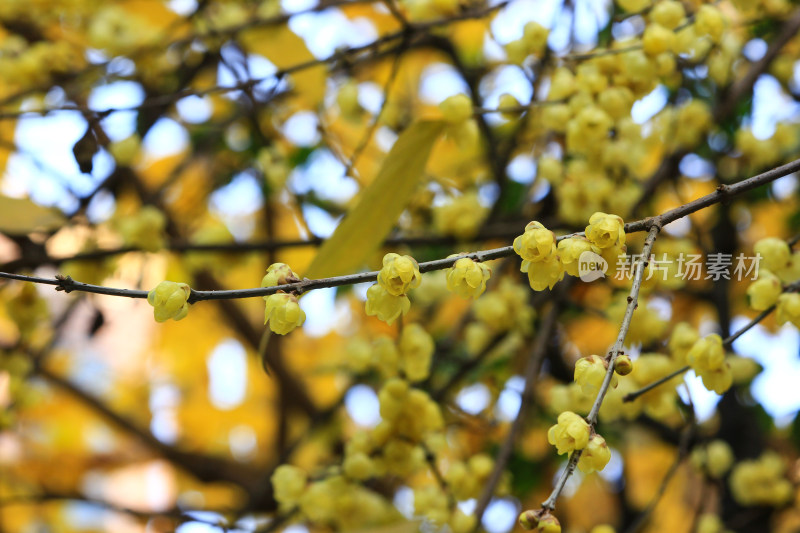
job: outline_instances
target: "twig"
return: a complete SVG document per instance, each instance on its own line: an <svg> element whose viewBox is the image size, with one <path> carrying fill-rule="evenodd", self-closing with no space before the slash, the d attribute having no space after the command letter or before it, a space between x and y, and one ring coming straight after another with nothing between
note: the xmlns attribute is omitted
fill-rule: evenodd
<svg viewBox="0 0 800 533"><path fill-rule="evenodd" d="M291 248L321 246L326 240L322 238L314 237L306 239L286 239L245 242L228 242L203 244L179 241L173 241L166 244L165 249L177 253L210 253L243 254L257 252L271 252ZM57 266L70 261L88 261L101 260L128 253L146 251L134 246L125 246L117 248L100 249L82 252L67 256L52 256L44 254L33 257L22 257L8 262L2 265L3 270L12 272L24 268L32 268L47 264ZM396 235L383 240L383 246L436 246L461 244L465 243L452 235ZM505 239L518 235L520 224L498 223L487 227L471 238L469 242L478 242L490 239Z"/></svg>
<svg viewBox="0 0 800 533"><path fill-rule="evenodd" d="M650 217L630 223L625 226L626 233L646 231L652 223L659 223L663 226L709 206L753 189L800 170L800 158L791 162L733 184L717 186L716 191L654 217Z"/></svg>
<svg viewBox="0 0 800 533"><path fill-rule="evenodd" d="M655 240L661 228L660 224L656 222L650 228L642 250L642 256L643 260L638 263L631 289L627 301L627 305L617 339L609 355L607 371L599 391L586 420L592 429L596 424L598 414L604 398L609 387L614 373L615 362L623 347L635 309L638 307L638 297L645 269ZM546 501L542 503L542 509L551 510L555 509L555 503L562 491L567 481L574 471L581 454L582 450L576 450L572 454L554 489Z"/></svg>
<svg viewBox="0 0 800 533"><path fill-rule="evenodd" d="M714 112L714 122L718 123L732 112L734 107L743 96L751 92L757 79L768 67L781 50L800 30L800 9L797 9L783 25L777 36L773 39L764 55L748 70L744 77L734 83L730 89L727 97Z"/></svg>
<svg viewBox="0 0 800 533"><path fill-rule="evenodd" d="M690 370L690 366L686 365L659 379L637 390L627 394L623 398L623 402L630 402L676 377ZM722 341L722 346L727 349L731 347L734 341L762 321L776 309L777 305L773 305L762 312L741 328ZM800 289L800 282L795 282L785 288L783 292L795 292Z"/></svg>
<svg viewBox="0 0 800 533"><path fill-rule="evenodd" d="M645 232L655 226L660 227L700 210L758 187L800 170L800 158L789 163L731 185L720 185L716 191L661 214L625 224L625 233ZM206 300L224 300L267 296L279 291L301 293L321 288L327 288L376 281L378 272L371 271L335 277L316 279L305 279L299 282L272 287L209 291L200 291L192 289L188 302L193 303ZM148 291L123 289L88 284L76 281L69 277L59 276L55 279L51 279L0 272L0 278L10 279L52 285L66 292L77 291L133 298L147 298ZM483 262L514 255L513 245L499 248L472 252L467 254L419 263L420 273L445 269L450 267L459 259L466 257L478 262ZM558 237L557 241L584 234L580 232Z"/></svg>

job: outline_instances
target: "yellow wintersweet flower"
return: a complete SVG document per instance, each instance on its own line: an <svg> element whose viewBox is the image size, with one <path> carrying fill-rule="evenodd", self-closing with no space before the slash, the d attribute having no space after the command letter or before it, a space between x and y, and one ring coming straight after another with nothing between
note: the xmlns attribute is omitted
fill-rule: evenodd
<svg viewBox="0 0 800 533"><path fill-rule="evenodd" d="M579 276L579 260L581 255L585 252L590 252L599 253L599 249L595 248L585 237L569 237L558 242L557 248L558 254L567 274L574 276Z"/></svg>
<svg viewBox="0 0 800 533"><path fill-rule="evenodd" d="M421 282L421 277L418 264L413 258L407 255L401 256L395 253L387 253L383 259L383 266L379 273L377 278L378 284L382 287L390 294L394 296L401 296L408 292L408 290L419 286Z"/></svg>
<svg viewBox="0 0 800 533"><path fill-rule="evenodd" d="M265 313L265 324L269 323L270 330L281 335L285 335L304 323L306 316L304 312L300 307L294 295L280 292L264 297L266 302Z"/></svg>
<svg viewBox="0 0 800 533"><path fill-rule="evenodd" d="M725 353L722 344L722 340L720 336L716 334L711 334L695 342L687 354L687 362L697 373L718 369L724 365Z"/></svg>
<svg viewBox="0 0 800 533"><path fill-rule="evenodd" d="M600 212L595 212L589 219L589 224L585 230L586 237L595 245L602 249L610 248L618 244L622 245L625 244L626 238L623 219L619 216Z"/></svg>
<svg viewBox="0 0 800 533"><path fill-rule="evenodd" d="M668 348L672 356L678 363L685 364L687 355L689 351L699 339L699 334L688 322L681 322L676 324L673 330L668 343Z"/></svg>
<svg viewBox="0 0 800 533"><path fill-rule="evenodd" d="M307 479L307 475L305 471L295 466L283 464L276 468L271 478L275 500L284 508L288 509L294 507L298 502L306 489Z"/></svg>
<svg viewBox="0 0 800 533"><path fill-rule="evenodd" d="M724 440L716 439L705 446L697 447L693 450L689 460L692 466L701 471L705 471L707 474L716 479L721 479L729 470L735 459L731 448Z"/></svg>
<svg viewBox="0 0 800 533"><path fill-rule="evenodd" d="M403 294L395 295L389 292L380 284L376 284L367 289L366 312L368 316L375 316L388 324L392 324L398 317L407 313L410 308L410 302L407 296Z"/></svg>
<svg viewBox="0 0 800 533"><path fill-rule="evenodd" d="M709 390L721 395L729 389L733 383L733 374L729 364L726 360L719 368L709 370L699 371L697 373L702 379L704 386Z"/></svg>
<svg viewBox="0 0 800 533"><path fill-rule="evenodd" d="M588 423L581 417L575 413L567 410L559 415L557 424L552 426L548 431L548 442L556 447L558 454L570 453L576 450L582 449L586 447L589 441L590 435L590 428Z"/></svg>
<svg viewBox="0 0 800 533"><path fill-rule="evenodd" d="M581 471L587 474L597 471L603 470L610 460L611 454L610 450L607 445L605 439L601 436L596 434L591 437L579 460L577 466Z"/></svg>
<svg viewBox="0 0 800 533"><path fill-rule="evenodd" d="M177 321L183 319L188 313L188 305L187 300L191 292L190 287L184 283L178 283L170 281L163 281L148 293L147 299L149 304L154 307L154 317L157 322L164 322L171 318Z"/></svg>
<svg viewBox="0 0 800 533"><path fill-rule="evenodd" d="M702 380L705 387L709 390L721 394L728 390L732 384L733 376L729 365L725 360L725 353L720 335L711 334L695 342L687 354L687 362Z"/></svg>
<svg viewBox="0 0 800 533"><path fill-rule="evenodd" d="M266 273L261 282L261 287L271 287L299 281L299 278L286 263L274 263L268 267Z"/></svg>
<svg viewBox="0 0 800 533"><path fill-rule="evenodd" d="M769 505L778 506L791 500L794 491L791 483L784 476L785 466L782 459L776 453L767 451L759 459L742 461L736 464L729 478L729 483L733 497L739 504L747 506L756 505Z"/></svg>
<svg viewBox="0 0 800 533"><path fill-rule="evenodd" d="M790 322L797 327L800 327L800 294L796 293L784 293L779 296L777 302L777 314L776 318L779 325Z"/></svg>
<svg viewBox="0 0 800 533"><path fill-rule="evenodd" d="M430 372L430 366L435 347L434 340L426 330L419 324L413 323L403 328L398 345L401 357L401 365L404 373L410 382L415 382L422 381L428 377Z"/></svg>
<svg viewBox="0 0 800 533"><path fill-rule="evenodd" d="M595 355L591 355L580 359L575 363L574 378L575 382L580 386L583 393L590 396L596 396L605 377L607 370L607 364L602 357Z"/></svg>
<svg viewBox="0 0 800 533"><path fill-rule="evenodd" d="M548 230L540 223L535 220L527 224L524 234L516 237L513 243L513 247L516 253L521 256L523 260L530 262L537 262L544 261L552 257L556 251L555 237L552 231Z"/></svg>
<svg viewBox="0 0 800 533"><path fill-rule="evenodd" d="M552 255L547 260L534 262L522 261L521 271L528 273L529 282L532 289L536 291L540 291L546 288L552 289L554 285L564 277L564 268L558 255Z"/></svg>
<svg viewBox="0 0 800 533"><path fill-rule="evenodd" d="M770 271L771 272L776 272L786 267L791 258L791 251L787 242L781 239L772 237L759 240L754 246L754 251L760 258L759 267Z"/></svg>
<svg viewBox="0 0 800 533"><path fill-rule="evenodd" d="M485 290L487 281L491 275L491 269L483 263L478 263L469 258L462 258L457 260L451 268L447 270L447 286L450 291L454 292L463 298L468 298L477 299Z"/></svg>
<svg viewBox="0 0 800 533"><path fill-rule="evenodd" d="M164 229L166 225L166 217L160 210L155 207L147 205L143 207L134 215L126 216L115 219L115 223L121 235L126 246L136 247L149 252L156 252L164 246Z"/></svg>

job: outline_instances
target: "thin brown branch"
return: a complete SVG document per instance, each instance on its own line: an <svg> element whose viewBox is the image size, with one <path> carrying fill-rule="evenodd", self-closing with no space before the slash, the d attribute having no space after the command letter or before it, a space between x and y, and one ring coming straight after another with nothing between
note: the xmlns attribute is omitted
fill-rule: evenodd
<svg viewBox="0 0 800 533"><path fill-rule="evenodd" d="M428 36L430 30L460 21L483 18L505 6L508 2L504 1L495 5L465 12L452 16L414 24L395 32L387 33L368 43L337 51L325 58L313 59L279 70L268 76L248 79L238 83L201 89L184 88L171 93L148 98L140 104L126 107L111 107L100 110L95 110L82 106L70 105L34 110L23 110L0 112L0 120L15 119L28 115L41 116L60 111L78 111L102 118L116 112L132 111L169 105L188 96L205 96L255 88L259 84L266 81L280 79L300 71L319 66L338 63L351 65L359 53L371 51L377 53L381 46L399 40L411 39Z"/></svg>
<svg viewBox="0 0 800 533"><path fill-rule="evenodd" d="M786 176L800 170L800 158L789 163L731 185L720 185L714 192L661 214L625 224L625 233L633 233L646 231L655 226L660 227L705 208ZM224 300L267 296L280 291L300 294L312 290L376 281L378 272L372 271L329 278L313 279L305 279L299 282L272 287L226 290L192 291L188 301L192 303L207 300ZM56 286L57 290L68 292L77 291L134 298L147 298L148 291L123 289L87 284L61 276L55 279L51 279L0 272L0 278L12 279ZM456 256L419 263L419 268L422 273L449 268L460 258L465 257L481 262L512 256L515 252L512 246L472 252ZM559 240L583 234L577 233L558 237Z"/></svg>
<svg viewBox="0 0 800 533"><path fill-rule="evenodd" d="M714 111L714 122L719 123L730 115L741 98L751 93L754 85L760 75L765 72L771 63L789 41L796 36L800 28L800 9L797 9L783 25L777 35L771 42L763 56L751 66L743 77L732 85L724 101Z"/></svg>
<svg viewBox="0 0 800 533"><path fill-rule="evenodd" d="M627 301L627 305L617 339L610 353L608 361L608 368L602 384L586 420L591 428L595 427L600 408L612 380L616 360L622 350L634 312L638 305L638 298L643 278L644 271L647 266L651 251L656 238L661 228L660 224L654 223L650 228L642 250L643 261L638 262L631 288ZM555 504L567 481L574 471L583 450L577 450L572 453L567 464L548 499L542 503L542 509L551 510L555 509Z"/></svg>
<svg viewBox="0 0 800 533"><path fill-rule="evenodd" d="M758 77L768 69L771 63L781 50L800 29L800 10L797 10L794 14L782 27L776 38L772 41L763 57L757 62L753 63L744 76L731 86L725 98L713 110L714 123L718 124L728 119L742 98L750 93ZM643 195L633 208L635 213L655 191L662 182L669 178L677 175L679 162L691 151L687 149L680 149L664 159L656 171L643 185Z"/></svg>
<svg viewBox="0 0 800 533"><path fill-rule="evenodd" d="M690 366L686 365L663 377L639 389L628 394L623 397L623 402L630 402L635 400L639 397L678 376L690 370ZM762 321L776 309L777 305L773 305L760 313L745 325L722 341L723 347L727 349L731 347L734 341ZM784 292L795 292L800 290L800 282L796 282L784 288Z"/></svg>

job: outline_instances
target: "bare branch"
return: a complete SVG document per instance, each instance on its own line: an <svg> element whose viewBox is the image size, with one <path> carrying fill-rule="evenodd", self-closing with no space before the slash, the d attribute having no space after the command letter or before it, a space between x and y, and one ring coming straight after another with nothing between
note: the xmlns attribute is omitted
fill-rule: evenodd
<svg viewBox="0 0 800 533"><path fill-rule="evenodd" d="M653 244L661 228L659 224L655 223L650 228L642 250L642 261L638 262L630 292L627 301L627 305L618 336L609 356L608 369L596 398L586 419L592 430L596 424L599 411L614 374L615 361L622 350L630 325L635 310L638 306L638 298L643 278L644 271L648 263ZM555 503L562 491L567 481L574 471L581 454L582 450L576 450L572 454L554 489L546 501L542 503L542 508L551 510L555 509Z"/></svg>
<svg viewBox="0 0 800 533"><path fill-rule="evenodd" d="M623 402L630 402L635 400L642 395L652 390L691 369L691 366L686 365L663 377L647 385L636 391L629 393L623 397ZM744 326L723 340L722 344L725 349L730 348L735 340L756 325L762 321L776 309L777 305L773 305L760 313ZM795 292L800 290L800 282L796 282L784 288L784 292Z"/></svg>
<svg viewBox="0 0 800 533"><path fill-rule="evenodd" d="M625 224L625 233L633 233L646 231L655 226L660 227L707 207L726 200L800 170L800 158L789 163L731 185L720 185L716 191L662 214ZM272 287L211 291L192 291L188 301L194 303L199 301L263 297L280 291L300 294L312 290L376 281L378 272L372 271L335 277L316 279L305 279L299 282ZM51 279L0 272L0 278L10 279L52 285L66 292L77 291L134 298L147 298L147 291L120 289L83 283L61 276L56 279ZM515 252L512 245L498 248L472 252L456 256L420 263L419 268L422 273L450 268L458 259L465 257L481 262L512 256ZM582 232L558 237L558 241L583 234Z"/></svg>

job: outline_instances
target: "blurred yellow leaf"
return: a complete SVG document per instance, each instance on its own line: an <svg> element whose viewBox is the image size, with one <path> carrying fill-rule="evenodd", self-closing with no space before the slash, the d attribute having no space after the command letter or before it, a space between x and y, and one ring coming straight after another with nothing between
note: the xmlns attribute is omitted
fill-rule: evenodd
<svg viewBox="0 0 800 533"><path fill-rule="evenodd" d="M246 49L264 56L280 70L288 70L316 59L308 49L304 40L285 25L251 28L241 33L240 38L241 42ZM326 85L326 69L322 64L301 69L291 74L295 92L299 95L305 104L314 108L323 98Z"/></svg>
<svg viewBox="0 0 800 533"><path fill-rule="evenodd" d="M314 278L340 275L356 271L388 234L401 214L424 172L432 146L442 130L443 124L437 120L414 123L399 136L383 164L376 178L362 194L358 203L337 228L332 236L324 243L305 275Z"/></svg>
<svg viewBox="0 0 800 533"><path fill-rule="evenodd" d="M11 234L25 234L37 230L51 230L59 227L66 223L66 218L54 208L44 207L37 204L28 199L18 199L0 195L0 232Z"/></svg>

